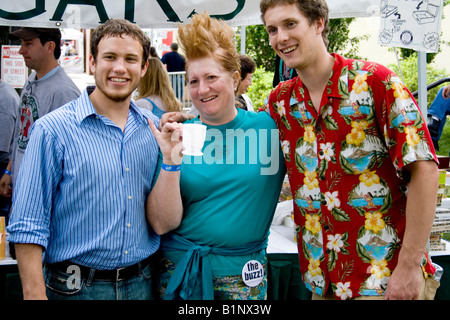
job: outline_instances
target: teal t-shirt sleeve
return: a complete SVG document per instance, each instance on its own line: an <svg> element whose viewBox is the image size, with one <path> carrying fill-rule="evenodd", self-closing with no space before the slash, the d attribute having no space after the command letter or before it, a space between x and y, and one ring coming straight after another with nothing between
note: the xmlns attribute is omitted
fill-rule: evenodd
<svg viewBox="0 0 450 320"><path fill-rule="evenodd" d="M179 235L199 244L217 247L235 247L267 238L280 193L283 180L286 171L278 134L274 120L266 113L251 113L240 110L235 120L223 126L208 126L207 134L202 157L184 157L180 180L184 211L183 219L180 226L175 232ZM214 273L224 275L240 274L245 263L253 259L260 260L264 255L264 251L245 256L227 256L213 255L209 256ZM164 253L173 258L171 254Z"/></svg>

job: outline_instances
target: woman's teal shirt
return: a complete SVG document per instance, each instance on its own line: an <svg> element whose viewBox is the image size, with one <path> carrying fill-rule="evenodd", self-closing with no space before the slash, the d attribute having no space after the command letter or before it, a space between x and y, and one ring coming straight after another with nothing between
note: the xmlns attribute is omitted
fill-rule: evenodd
<svg viewBox="0 0 450 320"><path fill-rule="evenodd" d="M226 124L218 126L207 125L206 140L203 149L203 156L184 156L181 169L180 186L184 209L184 215L180 226L173 232L197 244L215 247L236 247L252 242L264 240L268 237L271 223L277 204L286 169L281 149L278 131L272 118L266 112L254 113L238 109L238 113L234 120ZM244 264L250 260L262 261L265 255L265 249L258 252L243 256L224 256L208 254L214 275L219 276L241 274ZM185 252L165 251L165 255L176 264L183 256ZM201 123L198 117L188 122Z"/></svg>

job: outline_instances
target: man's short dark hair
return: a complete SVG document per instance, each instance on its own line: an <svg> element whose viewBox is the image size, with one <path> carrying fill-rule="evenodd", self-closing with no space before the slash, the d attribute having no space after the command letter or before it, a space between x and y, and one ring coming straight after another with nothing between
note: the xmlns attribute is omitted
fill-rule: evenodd
<svg viewBox="0 0 450 320"><path fill-rule="evenodd" d="M298 8L308 19L311 26L317 19L324 18L324 29L322 32L322 37L325 44L328 48L328 35L330 30L329 23L329 8L326 0L261 0L260 5L261 17L265 25L265 21L264 17L267 10L277 5L289 5L293 4L297 5Z"/></svg>
<svg viewBox="0 0 450 320"><path fill-rule="evenodd" d="M60 29L56 28L39 28L23 27L11 32L8 36L9 39L14 40L23 40L27 41L38 37L42 45L43 45L49 41L54 41L55 45L54 55L55 59L59 59L61 52L60 46L61 44L61 33Z"/></svg>
<svg viewBox="0 0 450 320"><path fill-rule="evenodd" d="M143 68L149 58L150 50L150 40L140 28L136 25L127 20L123 19L110 19L103 24L97 27L92 34L90 43L91 47L91 53L95 61L97 57L98 51L98 47L99 43L103 38L110 37L122 37L123 35L127 35L136 40L140 42L140 43L143 48L143 55L142 66Z"/></svg>
<svg viewBox="0 0 450 320"><path fill-rule="evenodd" d="M242 80L246 78L247 74L252 73L252 74L255 72L256 68L256 64L251 57L250 57L246 55L240 55L239 58L240 58L241 70L241 78Z"/></svg>

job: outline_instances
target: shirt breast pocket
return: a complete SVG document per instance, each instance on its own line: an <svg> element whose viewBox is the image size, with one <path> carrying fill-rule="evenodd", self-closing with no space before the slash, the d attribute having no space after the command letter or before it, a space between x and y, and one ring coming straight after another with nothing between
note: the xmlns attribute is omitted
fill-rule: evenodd
<svg viewBox="0 0 450 320"><path fill-rule="evenodd" d="M353 101L344 106L340 107L339 112L342 118L338 122L339 130L335 131L336 137L340 142L341 151L340 154L340 162L342 167L347 173L354 174L358 174L366 170L371 170L379 164L379 161L386 152L386 148L380 136L381 131L378 127L371 106L362 104L357 101Z"/></svg>

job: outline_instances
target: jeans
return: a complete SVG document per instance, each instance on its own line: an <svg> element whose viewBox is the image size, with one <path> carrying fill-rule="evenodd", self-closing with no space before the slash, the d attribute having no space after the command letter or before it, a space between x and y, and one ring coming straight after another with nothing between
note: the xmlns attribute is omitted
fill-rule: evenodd
<svg viewBox="0 0 450 320"><path fill-rule="evenodd" d="M73 273L66 273L59 270L44 268L44 278L46 286L47 296L49 300L153 300L152 288L151 269L150 264L141 270L140 274L132 277L126 280L114 281L96 280L93 272L86 278L75 278Z"/></svg>

